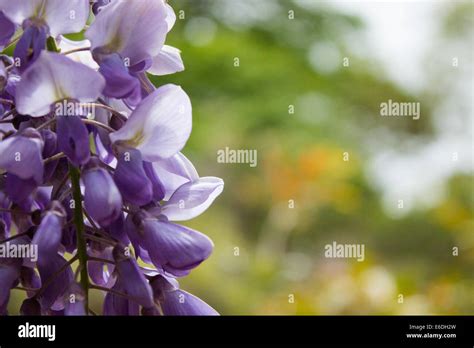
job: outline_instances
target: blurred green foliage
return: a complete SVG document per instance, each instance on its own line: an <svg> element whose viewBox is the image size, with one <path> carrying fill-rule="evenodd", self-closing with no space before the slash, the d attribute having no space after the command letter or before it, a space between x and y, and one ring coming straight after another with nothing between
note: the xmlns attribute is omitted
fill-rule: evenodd
<svg viewBox="0 0 474 348"><path fill-rule="evenodd" d="M193 133L184 152L194 161L201 175L214 175L224 178L226 186L223 194L208 211L188 224L209 235L216 244L213 256L181 283L183 287L200 296L224 314L325 314L474 313L473 248L473 175L458 175L450 178L446 197L432 208L413 210L401 217L392 218L381 205L381 193L365 176L369 158L365 140L382 129L392 135L394 146L409 138L427 142L433 135L433 119L431 113L436 106L429 90L421 95L413 95L392 83L370 56L351 58L351 69L340 68L329 73L316 71L307 60L308 50L312 43L327 39L337 46L342 56L353 56L341 38L347 32L358 33L365 24L359 19L328 10L310 11L291 1L272 1L278 8L274 15L243 25L232 26L215 8L218 1L171 1L179 17L166 42L181 49L186 68L182 74L151 78L155 84L174 83L184 86L193 103ZM423 116L417 123L407 119L380 121L379 102L389 100L423 100ZM366 244L366 261L359 263L355 260L333 260L324 258L324 245L333 242ZM216 152L227 147L235 149L258 149L258 167L252 168L245 164L216 164ZM462 24L468 19L461 3L446 14L446 34L452 31L453 22L464 28L455 36L467 43L473 27ZM345 150L351 152L350 162L342 161ZM289 9L294 10L296 23L288 19ZM454 246L460 247L459 257L451 255ZM288 208L290 199L294 201L295 209ZM289 113L289 105L294 105L294 114ZM202 36L212 38L201 44ZM239 58L239 67L234 66L235 58Z"/></svg>

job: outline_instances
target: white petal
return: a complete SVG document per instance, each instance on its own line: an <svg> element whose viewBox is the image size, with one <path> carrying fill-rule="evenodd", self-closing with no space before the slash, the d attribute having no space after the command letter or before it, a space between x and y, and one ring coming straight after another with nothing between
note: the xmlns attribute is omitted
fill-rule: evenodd
<svg viewBox="0 0 474 348"><path fill-rule="evenodd" d="M25 19L30 18L34 14L38 12L41 7L43 0L18 0L14 1L10 0L0 0L0 8L9 19L17 25L21 25Z"/></svg>
<svg viewBox="0 0 474 348"><path fill-rule="evenodd" d="M112 142L121 141L132 147L140 150L144 160L152 162L171 157L181 150L184 146L191 132L192 124L192 110L189 98L185 92L178 86L172 84L168 84L159 88L142 100L142 101L133 112L124 126L116 132L110 134L110 138Z"/></svg>
<svg viewBox="0 0 474 348"><path fill-rule="evenodd" d="M196 181L187 183L180 187L163 206L161 212L163 214L171 221L180 221L192 219L204 212L221 193L224 187L224 183L222 179L214 177L202 177Z"/></svg>
<svg viewBox="0 0 474 348"><path fill-rule="evenodd" d="M51 36L55 37L61 34L73 33L81 31L85 26L89 13L89 0L0 0L0 8L10 20L19 25L26 19L33 17L43 19L49 27Z"/></svg>
<svg viewBox="0 0 474 348"><path fill-rule="evenodd" d="M59 42L58 47L60 48L62 53L72 50L82 48L86 48L91 46L90 40L84 40L76 41L70 40L63 36L59 36ZM81 51L73 53L66 55L71 59L79 63L81 63L95 70L99 70L99 65L95 62L89 49L88 51Z"/></svg>
<svg viewBox="0 0 474 348"><path fill-rule="evenodd" d="M93 101L99 97L105 85L105 80L99 73L84 65L76 62L62 55L45 51L42 51L37 60L29 67L25 71L22 75L21 80L16 89L16 95L17 109L21 114L35 116L41 116L47 114L50 110L52 104L57 101L68 98L78 100L82 102Z"/></svg>
<svg viewBox="0 0 474 348"><path fill-rule="evenodd" d="M184 65L180 54L180 50L172 46L164 45L162 49L158 55L153 59L152 66L148 70L148 72L154 75L164 75L176 73L184 70Z"/></svg>
<svg viewBox="0 0 474 348"><path fill-rule="evenodd" d="M168 32L171 30L174 25L176 21L176 16L172 7L168 4L165 5L166 9L166 20L168 27Z"/></svg>
<svg viewBox="0 0 474 348"><path fill-rule="evenodd" d="M195 168L189 159L184 156L185 155L180 152L169 158L152 163L153 167L157 175L163 183L165 190L165 195L164 200L168 200L171 196L179 187L188 182L198 180L199 176Z"/></svg>
<svg viewBox="0 0 474 348"><path fill-rule="evenodd" d="M119 53L123 59L128 58L131 67L145 59L154 57L159 53L164 43L168 29L168 25L166 21L167 12L163 1L139 1L115 0L100 11L95 20L87 31L86 36L92 43L92 49L105 46L111 52Z"/></svg>
<svg viewBox="0 0 474 348"><path fill-rule="evenodd" d="M76 33L81 31L84 27L87 21L89 14L89 0L45 0L44 10L41 13L41 17L45 20L49 27L51 36L55 37L61 34Z"/></svg>

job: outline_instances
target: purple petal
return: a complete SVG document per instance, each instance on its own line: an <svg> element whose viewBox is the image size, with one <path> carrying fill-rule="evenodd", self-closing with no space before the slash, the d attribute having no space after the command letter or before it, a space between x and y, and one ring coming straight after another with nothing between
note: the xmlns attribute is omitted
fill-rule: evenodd
<svg viewBox="0 0 474 348"><path fill-rule="evenodd" d="M161 307L164 315L182 316L199 315L204 316L208 316L219 315L219 313L213 308L197 297L183 290L174 290L176 291L164 292L164 299L161 303Z"/></svg>
<svg viewBox="0 0 474 348"><path fill-rule="evenodd" d="M98 72L63 55L42 51L37 60L29 67L25 71L22 75L21 80L16 89L16 95L17 109L20 114L35 116L41 116L50 112L52 104L63 99L67 99L78 100L82 102L89 102L95 100L100 96L105 84L104 78Z"/></svg>
<svg viewBox="0 0 474 348"><path fill-rule="evenodd" d="M184 70L184 65L180 54L180 50L171 46L164 45L162 49L158 55L154 57L152 65L148 70L148 72L154 75L166 75L176 73Z"/></svg>
<svg viewBox="0 0 474 348"><path fill-rule="evenodd" d="M62 298L68 286L73 280L73 273L70 266L67 266L65 270L59 273L50 284L45 289L39 300L42 308L47 309L51 308L57 299ZM37 263L42 283L43 284L61 269L66 264L66 260L58 254L55 254L45 262L43 262L42 258L39 258Z"/></svg>
<svg viewBox="0 0 474 348"><path fill-rule="evenodd" d="M144 160L152 162L173 156L183 148L191 132L192 124L192 117L191 104L189 98L183 90L179 86L168 84L157 89L143 100L134 111L123 127L116 132L110 133L110 138L114 143L121 142L131 147L138 149L142 154Z"/></svg>
<svg viewBox="0 0 474 348"><path fill-rule="evenodd" d="M10 293L10 289L13 287L19 276L20 272L21 264L17 263L13 263L5 264L0 263L0 315L4 314L6 310L6 306L8 303Z"/></svg>
<svg viewBox="0 0 474 348"><path fill-rule="evenodd" d="M103 314L107 316L108 315L139 315L139 304L133 301L129 301L129 300L121 296L108 292L105 297L103 307ZM124 290L119 280L115 284L112 289L118 291L123 292Z"/></svg>
<svg viewBox="0 0 474 348"><path fill-rule="evenodd" d="M141 258L145 263L152 263L150 259L147 251L141 247L140 243L141 239L140 235L139 235L137 227L134 222L134 219L136 219L135 214L128 214L125 220L124 228L126 232L128 237L134 248L135 254L137 258ZM137 218L140 219L140 217Z"/></svg>
<svg viewBox="0 0 474 348"><path fill-rule="evenodd" d="M57 148L57 137L56 133L46 129L42 129L40 132L44 142L44 145L42 153L42 157L45 158L51 157L59 152ZM50 161L44 165L44 182L49 182L52 178L54 174L59 163L59 160L53 160L55 161Z"/></svg>
<svg viewBox="0 0 474 348"><path fill-rule="evenodd" d="M41 286L41 281L38 274L37 273L34 268L26 267L22 267L21 269L20 280L22 285L27 288L34 289L39 289ZM35 293L35 291L27 291L27 296L32 297Z"/></svg>
<svg viewBox="0 0 474 348"><path fill-rule="evenodd" d="M130 241L127 235L125 224L125 220L124 215L123 213L120 213L118 218L112 222L112 224L106 229L112 237L118 240L124 244L127 245L131 242Z"/></svg>
<svg viewBox="0 0 474 348"><path fill-rule="evenodd" d="M53 187L51 186L40 186L35 190L33 194L33 198L38 209L44 210L51 203L52 191Z"/></svg>
<svg viewBox="0 0 474 348"><path fill-rule="evenodd" d="M94 283L103 286L107 284L109 280L114 267L108 263L107 265L102 262L94 261L90 261L87 263L89 275ZM112 259L112 248L110 247L103 249L98 248L95 244L91 244L88 252L90 256L95 257L106 259Z"/></svg>
<svg viewBox="0 0 474 348"><path fill-rule="evenodd" d="M71 283L67 292L66 291L65 300L64 315L69 316L77 316L86 315L84 302L85 300L85 295L84 291L78 283L74 282Z"/></svg>
<svg viewBox="0 0 474 348"><path fill-rule="evenodd" d="M4 14L4 13L0 11L0 48L2 48L9 43L11 38L15 32L16 28L15 29L15 24L8 19Z"/></svg>
<svg viewBox="0 0 474 348"><path fill-rule="evenodd" d="M11 173L7 173L6 178L6 183L5 192L11 200L22 207L25 211L29 211L32 201L30 198L30 196L37 187L37 184L35 180L31 178L27 179L23 179Z"/></svg>
<svg viewBox="0 0 474 348"><path fill-rule="evenodd" d="M121 58L116 54L112 54L102 60L100 64L99 72L104 76L106 83L105 88L103 92L105 96L122 99L126 98L133 105L137 105L141 99L141 88L139 80L135 76L131 75Z"/></svg>
<svg viewBox="0 0 474 348"><path fill-rule="evenodd" d="M43 180L43 163L41 155L43 145L40 134L31 128L22 132L25 133L17 136L12 136L0 142L0 167L8 172L16 175L22 179L26 179L33 178L39 185ZM28 133L36 136L31 138Z"/></svg>
<svg viewBox="0 0 474 348"><path fill-rule="evenodd" d="M118 275L121 279L121 283L126 293L138 303L145 307L153 307L153 297L151 288L148 282L139 268L134 258L125 254L124 247L119 245L113 251L114 258L116 262L116 268Z"/></svg>
<svg viewBox="0 0 474 348"><path fill-rule="evenodd" d="M161 275L156 275L150 282L154 294L155 300L159 301L164 315L219 315L216 310L195 296L185 291L179 289L179 285L175 279Z"/></svg>
<svg viewBox="0 0 474 348"><path fill-rule="evenodd" d="M89 134L87 128L79 116L58 116L56 121L57 125L58 149L64 153L75 166L79 166L88 162L90 157L89 140Z"/></svg>
<svg viewBox="0 0 474 348"><path fill-rule="evenodd" d="M199 215L209 207L215 199L223 191L224 183L222 179L215 177L203 177L193 182L189 182L178 188L176 192L171 197L161 208L161 213L165 215L169 220L178 221L189 220Z"/></svg>
<svg viewBox="0 0 474 348"><path fill-rule="evenodd" d="M14 55L15 59L20 63L17 65L20 72L22 72L32 64L33 62L37 60L42 50L44 50L46 46L46 40L48 36L48 27L44 25L28 25L24 31L14 50Z"/></svg>
<svg viewBox="0 0 474 348"><path fill-rule="evenodd" d="M164 43L168 27L166 20L167 12L163 1L115 1L102 8L102 9L86 32L85 37L91 41L93 50L100 47L101 49L110 53L118 53L123 58L129 61L128 66L132 66L148 58L156 56L159 52Z"/></svg>
<svg viewBox="0 0 474 348"><path fill-rule="evenodd" d="M153 199L156 201L161 201L164 197L164 191L165 191L163 183L161 182L153 168L152 163L148 162L143 162L143 166L146 174L152 184L153 190Z"/></svg>
<svg viewBox="0 0 474 348"><path fill-rule="evenodd" d="M88 163L88 167L83 173L82 179L83 179L85 189L84 196L85 209L96 222L101 226L108 226L120 216L122 209L122 198L116 185L110 174L104 169L91 163L99 159L93 159Z"/></svg>
<svg viewBox="0 0 474 348"><path fill-rule="evenodd" d="M38 251L38 262L45 264L52 258L54 258L58 251L62 236L62 229L66 214L65 210L58 201L53 201L51 209L47 211L41 222L41 223L34 235L32 242L33 245L37 245Z"/></svg>
<svg viewBox="0 0 474 348"><path fill-rule="evenodd" d="M118 155L118 163L114 173L114 180L121 193L124 200L139 206L147 204L152 200L153 194L153 190L152 185L144 170L142 158L140 152L134 149L127 149L127 150Z"/></svg>
<svg viewBox="0 0 474 348"><path fill-rule="evenodd" d="M182 276L186 275L194 268L210 256L213 248L213 243L208 237L201 233L184 226L148 218L143 220L143 240L141 244L148 252L151 259L154 265L176 276Z"/></svg>

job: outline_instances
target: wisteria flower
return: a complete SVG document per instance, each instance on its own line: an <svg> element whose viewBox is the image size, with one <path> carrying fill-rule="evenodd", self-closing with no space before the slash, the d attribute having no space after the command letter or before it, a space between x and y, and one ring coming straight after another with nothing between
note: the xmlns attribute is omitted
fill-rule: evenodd
<svg viewBox="0 0 474 348"><path fill-rule="evenodd" d="M131 1L115 0L105 6L101 6L96 19L87 31L86 36L91 43L91 50L94 58L100 66L99 70L106 79L107 83L103 93L107 96L124 99L129 105L136 106L139 102L148 92L146 87L148 80L145 73L148 69L152 73L162 75L182 71L184 67L178 50L164 44L167 34L172 27L176 18L170 6L162 0L154 1Z"/></svg>
<svg viewBox="0 0 474 348"><path fill-rule="evenodd" d="M50 36L54 38L61 34L73 33L82 30L87 20L89 13L89 4L88 0L71 0L67 1L59 0L18 0L14 1L6 0L0 0L0 8L5 16L14 24L23 28L23 33L15 49L15 57L19 58L19 62L18 66L20 70L26 69L28 65L37 59L41 51L45 48L47 38Z"/></svg>
<svg viewBox="0 0 474 348"><path fill-rule="evenodd" d="M215 244L205 234L177 223L201 215L223 191L224 180L214 177L201 177L189 159L182 152L192 131L192 108L190 98L180 86L169 84L155 88L146 74L165 75L185 70L179 50L164 43L177 18L172 9L164 0L102 0L89 4L89 0L0 0L0 47L15 46L13 57L0 56L0 245L20 252L0 258L0 314L6 314L11 291L25 291L27 296L18 311L24 315L90 315L89 292L93 288L104 293L102 314L110 315L217 315L216 311L203 301L180 288L177 279L188 275L211 255ZM73 41L63 35L71 33L85 35L83 40Z"/></svg>

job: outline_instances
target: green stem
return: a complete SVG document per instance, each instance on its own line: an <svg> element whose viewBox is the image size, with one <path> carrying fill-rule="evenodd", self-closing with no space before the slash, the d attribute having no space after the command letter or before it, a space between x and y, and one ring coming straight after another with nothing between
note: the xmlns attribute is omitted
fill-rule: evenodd
<svg viewBox="0 0 474 348"><path fill-rule="evenodd" d="M88 300L89 282L87 268L87 247L84 232L84 221L82 205L82 198L80 188L80 171L69 162L69 170L75 205L74 210L74 223L76 228L77 240L77 253L79 260L80 273L81 277L80 282L85 294L85 314L88 310Z"/></svg>
<svg viewBox="0 0 474 348"><path fill-rule="evenodd" d="M57 45L56 40L52 37L48 37L46 41L46 47L48 51L55 52L59 53L60 51L60 50Z"/></svg>

